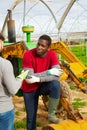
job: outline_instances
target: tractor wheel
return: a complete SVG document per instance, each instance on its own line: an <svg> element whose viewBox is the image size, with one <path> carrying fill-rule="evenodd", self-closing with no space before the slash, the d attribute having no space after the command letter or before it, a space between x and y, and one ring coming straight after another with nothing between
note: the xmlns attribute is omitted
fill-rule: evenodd
<svg viewBox="0 0 87 130"><path fill-rule="evenodd" d="M70 103L71 101L70 92L70 88L67 82L66 81L62 81L60 82L61 84L61 94L60 99L63 98L67 98ZM67 113L64 109L62 105L61 104L61 99L57 108L57 113L56 113L58 117L60 117L64 119L66 118L64 117L68 117L66 115ZM43 103L46 110L48 110L48 106L49 96L47 95L43 95L42 98Z"/></svg>
<svg viewBox="0 0 87 130"><path fill-rule="evenodd" d="M70 92L70 90L71 92L70 87L66 81L62 81L60 82L61 84L61 95L60 99L61 97L66 98L71 101L71 97L70 94L71 96Z"/></svg>
<svg viewBox="0 0 87 130"><path fill-rule="evenodd" d="M57 113L56 113L58 118L67 119L68 118L67 111L65 110L67 109L68 105L72 103L71 102L71 96L70 91L70 87L66 81L62 81L60 82L61 84L61 93L60 100L59 104L57 108ZM62 106L62 100L63 98L64 102ZM67 104L66 101L66 99L69 103L69 104ZM65 106L63 108L63 105ZM65 107L66 107L66 109L64 108Z"/></svg>

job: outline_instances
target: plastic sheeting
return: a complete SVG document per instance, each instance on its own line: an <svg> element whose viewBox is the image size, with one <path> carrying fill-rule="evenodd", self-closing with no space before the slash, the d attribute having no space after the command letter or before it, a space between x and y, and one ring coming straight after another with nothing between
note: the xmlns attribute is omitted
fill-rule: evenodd
<svg viewBox="0 0 87 130"><path fill-rule="evenodd" d="M86 24L87 22L87 0L13 0L1 0L0 3L0 17L1 15L0 24L0 29L2 32L3 26L5 27L4 30L6 30L5 23L6 18L8 13L8 9L12 10L12 19L15 20L16 30L17 37L23 34L22 29L21 29L23 25L31 25L35 27L35 30L32 35L37 36L42 34L45 33L52 35L60 35L64 32L66 35L71 32L86 32L87 28Z"/></svg>

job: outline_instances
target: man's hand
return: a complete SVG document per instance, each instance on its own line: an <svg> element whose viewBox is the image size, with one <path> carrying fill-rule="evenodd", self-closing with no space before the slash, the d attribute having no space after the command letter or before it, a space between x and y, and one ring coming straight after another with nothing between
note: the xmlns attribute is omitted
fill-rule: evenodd
<svg viewBox="0 0 87 130"><path fill-rule="evenodd" d="M25 80L26 82L30 84L33 83L40 82L40 78L35 76L30 76L32 75L28 76ZM29 78L28 79L28 77L29 77Z"/></svg>
<svg viewBox="0 0 87 130"><path fill-rule="evenodd" d="M48 70L48 74L57 76L61 76L63 74L63 70L61 69L53 68Z"/></svg>
<svg viewBox="0 0 87 130"><path fill-rule="evenodd" d="M23 80L27 77L29 70L25 70L27 71L22 71L22 73L15 78L19 78Z"/></svg>

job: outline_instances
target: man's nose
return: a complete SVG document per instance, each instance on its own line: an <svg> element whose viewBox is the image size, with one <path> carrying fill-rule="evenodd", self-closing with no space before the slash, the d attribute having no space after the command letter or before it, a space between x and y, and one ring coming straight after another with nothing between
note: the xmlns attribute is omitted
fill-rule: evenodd
<svg viewBox="0 0 87 130"><path fill-rule="evenodd" d="M40 49L43 47L40 45L37 47Z"/></svg>

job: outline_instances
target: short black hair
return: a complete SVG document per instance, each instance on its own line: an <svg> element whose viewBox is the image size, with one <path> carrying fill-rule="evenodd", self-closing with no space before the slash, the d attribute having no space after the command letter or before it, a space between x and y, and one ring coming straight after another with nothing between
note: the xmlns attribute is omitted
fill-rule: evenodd
<svg viewBox="0 0 87 130"><path fill-rule="evenodd" d="M5 39L3 35L3 34L0 33L0 40L4 41Z"/></svg>
<svg viewBox="0 0 87 130"><path fill-rule="evenodd" d="M45 34L41 36L40 35L39 39L47 40L48 42L48 46L50 46L52 41L51 37Z"/></svg>

